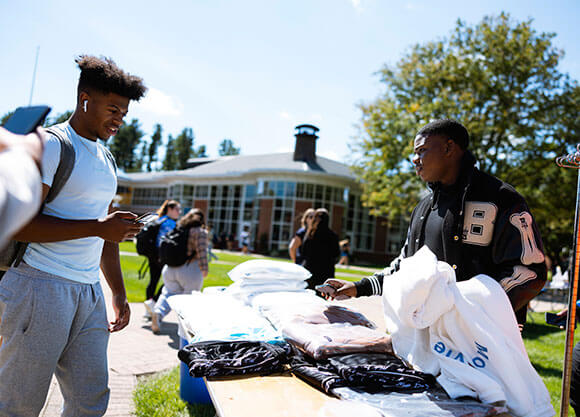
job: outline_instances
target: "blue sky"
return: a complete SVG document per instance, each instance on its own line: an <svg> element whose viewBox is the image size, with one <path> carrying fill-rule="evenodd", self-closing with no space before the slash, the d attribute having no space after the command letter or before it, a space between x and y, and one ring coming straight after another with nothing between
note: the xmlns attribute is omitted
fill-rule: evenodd
<svg viewBox="0 0 580 417"><path fill-rule="evenodd" d="M54 115L74 107L78 71L73 59L81 53L110 56L125 70L143 77L150 91L140 103L132 104L127 120L138 118L148 136L157 122L163 125L165 138L168 133L176 135L186 126L194 129L197 145L205 144L211 157L217 155L218 142L230 137L245 155L289 151L294 147L294 125L311 122L319 127L318 153L341 161L349 160L348 144L356 133L355 125L361 119L357 103L373 100L382 90L375 73L385 64L395 64L411 45L448 36L458 17L473 25L485 15L507 11L518 21L533 17L535 30L558 33L554 43L567 52L560 69L580 80L580 30L577 20L580 15L580 1L475 1L301 0L229 0L156 2L150 1L18 1L0 0L0 116L29 101L36 48L41 48L32 104L50 104Z"/></svg>

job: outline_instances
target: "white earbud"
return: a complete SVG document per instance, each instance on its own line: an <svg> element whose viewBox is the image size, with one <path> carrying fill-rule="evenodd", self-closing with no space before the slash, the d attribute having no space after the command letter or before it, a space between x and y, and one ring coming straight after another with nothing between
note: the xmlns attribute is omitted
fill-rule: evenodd
<svg viewBox="0 0 580 417"><path fill-rule="evenodd" d="M83 108L84 112L87 112L87 106L88 100L84 100L83 104Z"/></svg>

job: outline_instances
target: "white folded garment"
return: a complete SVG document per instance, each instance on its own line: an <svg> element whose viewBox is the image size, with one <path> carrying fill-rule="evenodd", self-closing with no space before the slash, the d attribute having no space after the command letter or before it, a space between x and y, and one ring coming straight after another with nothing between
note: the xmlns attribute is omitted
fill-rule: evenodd
<svg viewBox="0 0 580 417"><path fill-rule="evenodd" d="M505 403L512 415L517 416L547 417L555 415L548 392L543 382L529 361L509 299L499 284L489 276L479 275L467 281L456 283L454 270L447 264L438 261L433 253L425 246L414 255L402 261L400 270L384 280L383 297L387 328L391 333L395 352L420 370L438 376L438 381L452 398L467 396L477 398L485 403Z"/></svg>
<svg viewBox="0 0 580 417"><path fill-rule="evenodd" d="M252 279L265 280L263 279L281 280L292 279L304 281L310 277L311 273L303 267L299 265L287 262L268 260L249 260L238 265L228 272L230 279L235 282L243 280Z"/></svg>

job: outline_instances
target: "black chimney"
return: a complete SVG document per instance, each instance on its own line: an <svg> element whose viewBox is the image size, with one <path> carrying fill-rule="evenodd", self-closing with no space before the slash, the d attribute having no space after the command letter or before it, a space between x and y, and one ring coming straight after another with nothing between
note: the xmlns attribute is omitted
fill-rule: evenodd
<svg viewBox="0 0 580 417"><path fill-rule="evenodd" d="M312 162L316 162L316 139L319 137L315 134L320 130L316 127L308 124L303 124L295 127L296 133L295 132L296 141L294 155L293 159L296 161Z"/></svg>

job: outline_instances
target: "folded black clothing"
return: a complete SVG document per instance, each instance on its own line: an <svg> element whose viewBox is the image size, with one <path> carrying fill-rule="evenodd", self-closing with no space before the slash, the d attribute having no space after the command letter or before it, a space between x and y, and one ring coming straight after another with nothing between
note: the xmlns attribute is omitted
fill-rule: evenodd
<svg viewBox="0 0 580 417"><path fill-rule="evenodd" d="M359 353L345 355L333 356L328 359L329 363L344 380L347 386L361 388L370 393L379 392L422 392L436 386L436 380L432 375L417 371L411 368L396 355L379 353Z"/></svg>
<svg viewBox="0 0 580 417"><path fill-rule="evenodd" d="M178 353L178 358L188 366L190 375L194 377L216 377L253 374L266 375L284 371L284 365L288 363L291 352L290 346L286 343L274 344L263 342L241 341L207 341L203 342L192 343L182 348Z"/></svg>
<svg viewBox="0 0 580 417"><path fill-rule="evenodd" d="M338 375L333 367L326 360L317 361L305 355L295 347L293 350L294 353L290 361L291 372L298 377L318 389L330 395L335 395L330 391L334 388L347 386L346 381Z"/></svg>

